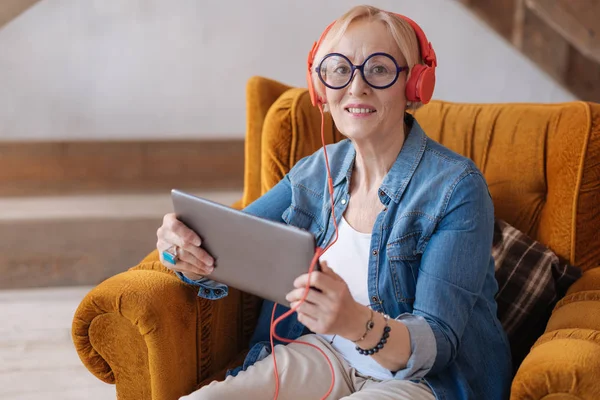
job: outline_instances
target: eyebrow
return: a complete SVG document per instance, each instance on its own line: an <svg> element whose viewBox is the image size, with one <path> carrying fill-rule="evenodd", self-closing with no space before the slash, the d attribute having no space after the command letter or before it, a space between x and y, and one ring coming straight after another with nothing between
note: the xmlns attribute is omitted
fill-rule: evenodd
<svg viewBox="0 0 600 400"><path fill-rule="evenodd" d="M373 51L364 57L363 56L362 62L372 55L376 53L384 53L391 56L399 63L400 61L404 61L405 64L407 62L406 61L402 59L404 58L401 54L399 57L392 54L392 52L385 51L381 50L376 50L378 51ZM343 55L349 59L354 63L356 63L353 59L353 57L344 52L340 51L332 50L324 54L326 55L334 53L338 53Z"/></svg>

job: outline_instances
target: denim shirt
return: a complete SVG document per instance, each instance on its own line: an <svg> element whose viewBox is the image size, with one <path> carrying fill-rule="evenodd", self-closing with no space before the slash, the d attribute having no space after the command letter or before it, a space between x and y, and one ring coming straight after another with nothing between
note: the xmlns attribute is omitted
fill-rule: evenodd
<svg viewBox="0 0 600 400"><path fill-rule="evenodd" d="M406 121L410 129L399 155L381 185L377 196L385 209L377 216L372 233L368 270L368 290L372 308L404 323L409 331L412 353L405 368L393 372L394 378L426 382L432 389L437 399L508 399L512 373L508 340L497 317L497 307L494 297L498 289L494 273L494 260L491 254L494 217L493 204L484 177L471 160L453 152L427 137L415 119L407 114ZM284 178L268 192L245 209L248 213L299 227L314 234L318 246L325 247L335 233L331 212L324 155L321 149L313 154L300 160ZM348 204L350 182L356 152L351 142L347 139L327 147L334 188L335 215L338 224ZM234 375L270 354L269 335L272 302L264 301L247 357L243 365L227 374ZM191 281L179 274L184 281L199 286L199 296L215 300L227 295L227 287L209 279ZM295 339L309 331L293 315L276 326L279 336ZM289 309L283 305L277 305L276 318Z"/></svg>

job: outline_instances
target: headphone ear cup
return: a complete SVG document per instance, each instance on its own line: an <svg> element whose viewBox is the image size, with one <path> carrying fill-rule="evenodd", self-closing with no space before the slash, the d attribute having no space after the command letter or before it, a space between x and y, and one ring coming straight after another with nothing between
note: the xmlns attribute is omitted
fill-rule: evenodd
<svg viewBox="0 0 600 400"><path fill-rule="evenodd" d="M410 71L410 77L406 83L405 90L405 96L407 101L415 102L419 102L419 97L417 91L417 84L421 73L422 73L424 65L420 64L415 64Z"/></svg>
<svg viewBox="0 0 600 400"><path fill-rule="evenodd" d="M313 84L312 77L310 70L307 73L307 84L310 97L312 105L315 106L320 105L324 105L325 103L324 99L321 98L317 93Z"/></svg>
<svg viewBox="0 0 600 400"><path fill-rule="evenodd" d="M435 72L433 68L423 64L415 64L410 73L410 77L406 85L406 93L405 93L407 101L416 102L420 102L424 104L428 103L431 99L435 84Z"/></svg>
<svg viewBox="0 0 600 400"><path fill-rule="evenodd" d="M312 79L310 72L307 75L307 77L308 91L310 96L311 102L313 106L324 105L325 103L324 99L323 99L319 96L318 95L315 89L313 84Z"/></svg>
<svg viewBox="0 0 600 400"><path fill-rule="evenodd" d="M307 81L307 85L310 96L311 102L313 106L316 106L319 100L313 85L312 76L312 68L313 62L317 47L317 42L315 42L312 47L308 54L307 61L307 76L306 74Z"/></svg>
<svg viewBox="0 0 600 400"><path fill-rule="evenodd" d="M313 85L310 69L307 72L307 84L310 97L312 105L315 106L317 105L318 101L319 100Z"/></svg>
<svg viewBox="0 0 600 400"><path fill-rule="evenodd" d="M424 70L420 73L420 78L417 83L417 91L421 104L427 104L431 99L434 91L435 83L435 69L428 66L425 66Z"/></svg>

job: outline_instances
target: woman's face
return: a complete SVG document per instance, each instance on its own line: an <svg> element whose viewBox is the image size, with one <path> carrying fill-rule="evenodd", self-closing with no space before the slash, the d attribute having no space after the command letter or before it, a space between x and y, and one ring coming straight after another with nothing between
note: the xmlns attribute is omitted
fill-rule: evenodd
<svg viewBox="0 0 600 400"><path fill-rule="evenodd" d="M393 134L403 126L404 116L406 105L405 93L406 71L401 72L397 80L392 86L385 89L375 89L367 84L358 70L354 74L353 79L347 86L341 89L331 89L326 87L326 100L335 123L340 132L351 139L359 140L376 138L384 135ZM331 51L345 55L354 65L361 65L372 53L381 52L391 55L399 66L405 66L406 62L394 40L383 23L378 21L372 22L362 20L351 24L339 42Z"/></svg>

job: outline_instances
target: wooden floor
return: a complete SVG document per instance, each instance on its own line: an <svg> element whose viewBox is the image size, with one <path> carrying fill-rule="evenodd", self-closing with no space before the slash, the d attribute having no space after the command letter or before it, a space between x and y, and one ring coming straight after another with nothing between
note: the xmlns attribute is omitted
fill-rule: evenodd
<svg viewBox="0 0 600 400"><path fill-rule="evenodd" d="M32 285L43 286L44 278L35 275L52 273L47 267L27 274L27 282L15 286L5 285L5 289L0 289L0 400L31 400L35 399L52 400L103 400L116 398L115 386L104 383L96 378L84 367L75 350L71 337L71 326L74 313L80 302L93 286L60 286L41 288L23 288ZM168 194L157 196L76 196L55 198L9 199L0 199L0 226L5 225L9 228L3 235L0 229L0 240L14 239L15 227L31 222L40 224L46 221L74 221L75 225L84 217L96 223L122 219L127 222L132 218L144 218L160 222L163 215L173 209ZM240 198L242 192L236 191L221 192L204 192L196 194L227 205ZM155 226L149 233L150 240L143 245L143 254L155 244ZM8 267L0 259L1 280L7 281ZM88 269L99 267L91 264L83 267ZM76 246L85 247L86 243L80 243ZM26 268L19 264L19 268Z"/></svg>
<svg viewBox="0 0 600 400"><path fill-rule="evenodd" d="M82 298L92 287L73 287L71 288L57 288L6 290L0 291L0 399L15 400L31 400L35 399L56 400L95 400L116 398L115 386L106 384L94 377L82 364L75 350L71 337L71 324L74 313Z"/></svg>

